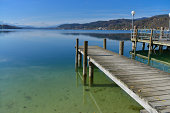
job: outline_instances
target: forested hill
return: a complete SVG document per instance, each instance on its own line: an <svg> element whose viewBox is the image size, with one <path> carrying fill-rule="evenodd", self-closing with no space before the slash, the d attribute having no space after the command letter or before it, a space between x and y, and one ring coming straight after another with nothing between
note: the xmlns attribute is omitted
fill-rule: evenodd
<svg viewBox="0 0 170 113"><path fill-rule="evenodd" d="M127 29L127 30L131 29L131 24L132 20L130 19L118 19L116 20L102 21L98 21L89 23L81 24L75 23L77 24L64 24L57 27L57 29L91 29L112 30L120 30ZM145 18L135 19L134 21L134 25L135 25L139 28L151 28L168 27L169 25L169 19L168 15L156 15L158 16L154 16L149 18Z"/></svg>

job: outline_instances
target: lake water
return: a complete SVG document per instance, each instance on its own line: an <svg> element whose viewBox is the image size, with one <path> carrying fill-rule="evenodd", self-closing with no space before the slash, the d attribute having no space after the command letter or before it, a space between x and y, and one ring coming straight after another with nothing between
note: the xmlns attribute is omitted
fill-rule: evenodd
<svg viewBox="0 0 170 113"><path fill-rule="evenodd" d="M76 38L80 38L80 45L82 45L85 40L89 41L89 45L94 45L103 46L103 38L108 38L107 43L107 48L110 50L118 53L119 41L121 40L125 40L125 51L124 55L130 58L129 52L131 49L131 40L127 40L131 37L128 35L129 31L83 31L79 30L75 31L71 30L12 30L0 33L0 113L139 113L139 110L143 108L137 103L129 96L108 78L99 70L95 68L94 78L95 76L94 82L96 85L90 89L88 86L83 86L81 78L82 69L79 69L79 73L75 73L75 42ZM141 48L141 45L138 46ZM123 33L125 34L118 34Z"/></svg>

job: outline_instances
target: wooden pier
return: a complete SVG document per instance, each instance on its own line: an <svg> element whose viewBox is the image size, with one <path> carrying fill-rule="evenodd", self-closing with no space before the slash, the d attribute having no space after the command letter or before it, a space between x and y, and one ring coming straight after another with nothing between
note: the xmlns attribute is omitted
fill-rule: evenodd
<svg viewBox="0 0 170 113"><path fill-rule="evenodd" d="M84 42L84 46L79 46L79 44L77 44L76 48L76 52L78 56L76 56L76 68L80 60L78 60L79 56L83 56L83 78L84 84L88 84L86 83L87 75L87 61L88 59L89 69L89 86L93 86L93 80L95 80L95 77L93 77L93 69L95 65L98 68L103 72L113 81L118 85L134 99L142 106L146 109L141 111L141 113L147 112L152 113L170 113L170 74L137 61L128 58L123 56L123 51L124 43L120 41L120 50L119 54L106 50L106 41L104 38L104 46L103 48L96 46L88 46L88 42L86 41ZM78 43L78 39L77 42Z"/></svg>
<svg viewBox="0 0 170 113"><path fill-rule="evenodd" d="M133 30L131 34L132 48L132 58L135 58L136 54L137 43L139 42L144 44L143 45L142 50L145 50L145 45L148 44L148 64L150 64L151 57L152 51L156 49L157 48L158 48L160 53L164 52L163 51L163 46L166 46L167 49L170 49L170 31L168 30L164 30L164 29L162 26L160 30L152 29L137 29L135 25Z"/></svg>

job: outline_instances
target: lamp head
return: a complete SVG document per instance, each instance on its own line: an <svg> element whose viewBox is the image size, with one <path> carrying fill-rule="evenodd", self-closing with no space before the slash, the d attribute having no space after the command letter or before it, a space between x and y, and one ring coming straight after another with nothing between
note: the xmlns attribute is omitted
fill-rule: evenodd
<svg viewBox="0 0 170 113"><path fill-rule="evenodd" d="M135 15L135 11L133 11L131 13L133 17Z"/></svg>

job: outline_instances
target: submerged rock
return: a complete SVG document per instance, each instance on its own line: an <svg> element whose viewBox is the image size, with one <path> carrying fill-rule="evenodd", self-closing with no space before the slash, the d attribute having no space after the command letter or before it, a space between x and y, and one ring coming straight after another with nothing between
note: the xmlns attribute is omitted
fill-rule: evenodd
<svg viewBox="0 0 170 113"><path fill-rule="evenodd" d="M132 105L128 107L130 108L129 109L135 110L136 111L140 111L142 108L143 107Z"/></svg>
<svg viewBox="0 0 170 113"><path fill-rule="evenodd" d="M32 97L30 96L25 96L25 99L30 100L32 100Z"/></svg>

